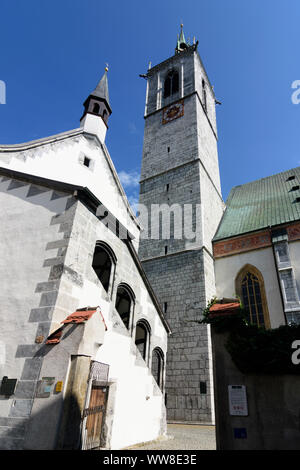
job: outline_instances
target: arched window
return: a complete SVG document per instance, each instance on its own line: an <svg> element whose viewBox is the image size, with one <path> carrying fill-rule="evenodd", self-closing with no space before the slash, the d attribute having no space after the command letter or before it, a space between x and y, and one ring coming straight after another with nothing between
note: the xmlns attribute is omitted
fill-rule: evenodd
<svg viewBox="0 0 300 470"><path fill-rule="evenodd" d="M130 288L124 284L118 285L115 307L119 314L123 322L127 329L129 330L132 317L133 308L134 302L134 296Z"/></svg>
<svg viewBox="0 0 300 470"><path fill-rule="evenodd" d="M143 358L146 362L148 355L148 349L150 333L150 328L147 322L143 321L139 321L136 326L136 332L135 343Z"/></svg>
<svg viewBox="0 0 300 470"><path fill-rule="evenodd" d="M155 348L152 353L152 364L151 366L152 374L157 383L161 390L163 389L163 384L164 364L164 356L162 350L159 348Z"/></svg>
<svg viewBox="0 0 300 470"><path fill-rule="evenodd" d="M94 103L93 109L93 113L99 114L100 109L100 105L98 103Z"/></svg>
<svg viewBox="0 0 300 470"><path fill-rule="evenodd" d="M92 266L98 278L102 284L107 293L109 291L112 283L112 279L114 270L114 267L116 263L116 259L114 254L112 250L111 250L109 246L102 242L97 242L94 253L93 259Z"/></svg>
<svg viewBox="0 0 300 470"><path fill-rule="evenodd" d="M164 83L164 98L166 98L178 92L179 90L179 75L177 71L173 70L169 72L168 73Z"/></svg>
<svg viewBox="0 0 300 470"><path fill-rule="evenodd" d="M206 89L206 85L204 79L202 81L202 100L203 106L205 110L206 112L207 110L207 102Z"/></svg>
<svg viewBox="0 0 300 470"><path fill-rule="evenodd" d="M241 299L247 314L249 323L268 328L270 327L270 323L265 291L263 278L261 274L254 266L246 265L239 273L236 279L236 289Z"/></svg>

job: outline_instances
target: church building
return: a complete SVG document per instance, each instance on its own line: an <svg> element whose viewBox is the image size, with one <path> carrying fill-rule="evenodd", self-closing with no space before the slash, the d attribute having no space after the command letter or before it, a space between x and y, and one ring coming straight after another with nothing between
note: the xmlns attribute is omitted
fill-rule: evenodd
<svg viewBox="0 0 300 470"><path fill-rule="evenodd" d="M268 328L275 328L285 324L300 324L300 300L299 296L300 276L300 191L299 187L300 175L300 167L293 169L233 188L230 193L226 205L226 210L213 240L213 250L215 261L216 283L216 293L218 298L238 296L248 311L249 322Z"/></svg>
<svg viewBox="0 0 300 470"><path fill-rule="evenodd" d="M0 336L1 351L0 374L0 449L85 449L98 448L119 449L141 442L150 441L166 434L166 417L164 393L167 340L171 330L137 255L140 225L129 204L105 144L105 137L111 112L106 71L95 90L86 99L80 127L71 131L23 144L0 146L0 228L1 323Z"/></svg>
<svg viewBox="0 0 300 470"><path fill-rule="evenodd" d="M85 100L79 128L26 143L0 146L0 317L0 449L122 449L166 435L166 422L215 424L215 413L212 352L210 325L199 323L211 298L241 298L252 323L269 328L300 322L300 209L299 168L294 169L233 188L225 205L222 199L218 159L218 136L216 118L217 99L198 51L198 41L186 42L182 27L173 55L141 75L146 81L145 125L140 184L139 217L131 208L105 143L111 109L108 90L107 69L96 87Z"/></svg>
<svg viewBox="0 0 300 470"><path fill-rule="evenodd" d="M174 55L161 63L149 69L146 76L147 80L144 139L140 191L140 204L147 207L149 216L148 226L154 226L152 206L169 209L169 214L162 214L161 236L158 240L152 234L147 239L142 232L139 248L139 255L146 273L170 323L172 331L169 341L167 362L166 397L168 420L214 424L214 410L210 337L209 327L196 323L202 316L202 312L208 302L215 294L214 264L212 248L212 241L223 213L224 205L221 194L217 143L216 108L216 98L198 51L198 41L191 45L186 42L182 27ZM162 232L170 226L170 236L165 239ZM191 233L186 232L189 212Z"/></svg>

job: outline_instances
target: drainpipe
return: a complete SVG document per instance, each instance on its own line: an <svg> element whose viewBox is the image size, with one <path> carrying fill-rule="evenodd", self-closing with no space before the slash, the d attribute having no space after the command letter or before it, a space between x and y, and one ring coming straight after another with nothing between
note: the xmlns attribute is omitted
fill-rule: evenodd
<svg viewBox="0 0 300 470"><path fill-rule="evenodd" d="M276 274L278 282L280 295L282 306L285 322L286 326L288 324L285 309L285 305L282 290L279 273L278 270L276 256L274 245L272 239L272 237L271 226L268 227L269 231L272 248L274 264L275 266Z"/></svg>

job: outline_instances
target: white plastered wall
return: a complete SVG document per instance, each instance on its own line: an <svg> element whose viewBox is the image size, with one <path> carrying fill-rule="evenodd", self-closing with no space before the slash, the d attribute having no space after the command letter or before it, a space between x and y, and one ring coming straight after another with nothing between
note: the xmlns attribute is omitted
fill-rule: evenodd
<svg viewBox="0 0 300 470"><path fill-rule="evenodd" d="M102 146L98 140L90 135L90 139L81 129L62 134L26 144L22 144L15 146L0 146L0 167L8 168L20 172L67 183L87 187L105 206L110 208L112 213L132 234L135 238L135 243L137 248L139 233L139 229L128 213L128 207L121 192L118 188L115 169L105 146ZM84 157L91 159L90 167L83 165Z"/></svg>
<svg viewBox="0 0 300 470"><path fill-rule="evenodd" d="M85 207L80 204L76 213L73 226L74 242L72 246L72 238L66 255L65 264L77 270L76 263L80 262L78 251L82 245L81 237L85 240L85 231L80 227L85 227L91 238L91 247L95 247L95 241L99 240L108 244L115 253L117 260L112 293L108 296L100 282L95 282L96 276L91 266L92 258L86 258L85 273L82 286L72 285L70 295L77 300L78 308L89 306L99 306L107 327L103 344L92 359L109 365L109 382L115 384L113 411L113 417L110 432L110 449L118 449L142 442L154 440L161 435L164 419L164 397L157 385L151 373L151 353L155 347L160 347L166 358L167 333L159 316L142 278L125 244L120 240L106 227L91 214ZM135 303L132 332L127 330L114 307L117 287L122 282L126 282L132 289L135 295ZM135 325L139 319L144 319L149 323L151 330L149 350L150 354L146 363L141 357L135 345ZM91 280L92 271L95 279ZM82 217L86 219L84 223Z"/></svg>

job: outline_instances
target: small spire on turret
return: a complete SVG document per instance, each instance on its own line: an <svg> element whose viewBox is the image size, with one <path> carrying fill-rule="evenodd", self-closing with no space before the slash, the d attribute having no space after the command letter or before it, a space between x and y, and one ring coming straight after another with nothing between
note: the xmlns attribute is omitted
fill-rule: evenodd
<svg viewBox="0 0 300 470"><path fill-rule="evenodd" d="M87 132L96 134L101 142L104 142L105 138L106 130L108 126L108 119L112 112L109 101L108 84L107 74L108 70L108 64L106 63L103 76L96 87L87 98L84 103L84 111L80 120L81 126Z"/></svg>
<svg viewBox="0 0 300 470"><path fill-rule="evenodd" d="M188 45L188 43L186 42L183 30L183 23L180 24L181 31L180 29L180 33L179 37L177 34L177 45L175 51L175 53L177 53L181 52L186 49L187 49Z"/></svg>

